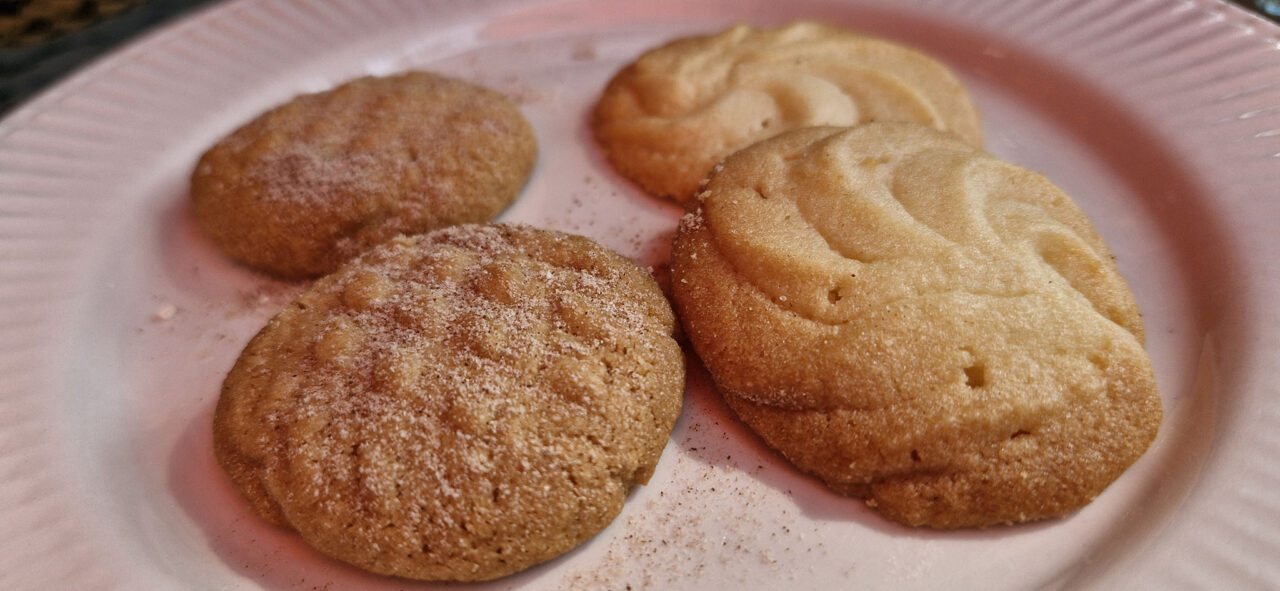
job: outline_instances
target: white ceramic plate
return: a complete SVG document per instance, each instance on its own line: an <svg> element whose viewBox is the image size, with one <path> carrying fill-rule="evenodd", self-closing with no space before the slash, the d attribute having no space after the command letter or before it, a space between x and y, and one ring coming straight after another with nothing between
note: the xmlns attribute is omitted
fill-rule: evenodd
<svg viewBox="0 0 1280 591"><path fill-rule="evenodd" d="M679 210L642 194L610 171L587 132L586 114L607 78L641 51L673 36L715 30L740 19L771 25L797 17L819 18L923 48L952 65L976 95L992 153L1044 172L1076 198L1111 244L1144 312L1167 417L1155 447L1094 503L1069 518L1029 526L943 533L902 529L795 472L741 428L693 368L684 412L653 480L635 492L614 525L568 556L481 588L858 588L932 589L1121 588L1275 588L1280 585L1280 378L1280 270L1280 197L1280 54L1272 25L1213 1L1096 0L848 1L701 0L416 2L242 0L216 6L109 56L13 113L0 126L0 589L402 589L418 583L370 576L324 558L251 515L213 463L209 422L221 379L245 341L297 290L230 265L194 230L185 204L187 174L200 152L235 125L299 92L320 90L358 75L422 67L487 84L514 97L537 129L542 157L529 187L501 218L586 234L648 265L662 265Z"/></svg>

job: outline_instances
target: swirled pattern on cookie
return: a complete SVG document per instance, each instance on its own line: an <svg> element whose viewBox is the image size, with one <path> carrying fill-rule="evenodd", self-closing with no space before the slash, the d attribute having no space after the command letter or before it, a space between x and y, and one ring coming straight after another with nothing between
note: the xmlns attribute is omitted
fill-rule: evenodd
<svg viewBox="0 0 1280 591"><path fill-rule="evenodd" d="M1064 514L1088 503L1143 453L1156 434L1162 415L1138 309L1107 248L1078 207L1044 177L987 155L954 136L913 124L875 123L851 128L812 128L790 132L746 149L725 160L679 228L672 255L673 295L686 333L732 409L770 445L839 492L867 498L876 509L903 523L944 528L1027 521Z"/></svg>
<svg viewBox="0 0 1280 591"><path fill-rule="evenodd" d="M683 38L650 51L619 72L608 85L596 107L593 123L595 134L615 168L653 194L687 202L711 168L729 154L752 143L792 129L817 125L850 125L871 121L911 121L954 132L978 147L982 141L978 115L965 89L945 66L925 54L897 44L818 23L802 22L771 30L758 30L743 24L714 35Z"/></svg>
<svg viewBox="0 0 1280 591"><path fill-rule="evenodd" d="M653 278L628 260L583 237L501 224L457 226L410 238L395 238L326 276L279 314L248 344L226 379L215 415L214 442L219 462L260 516L293 529L322 553L375 572L429 580L482 580L504 576L558 556L600 531L617 515L631 487L649 480L679 413L684 385L683 353L673 338L674 315Z"/></svg>

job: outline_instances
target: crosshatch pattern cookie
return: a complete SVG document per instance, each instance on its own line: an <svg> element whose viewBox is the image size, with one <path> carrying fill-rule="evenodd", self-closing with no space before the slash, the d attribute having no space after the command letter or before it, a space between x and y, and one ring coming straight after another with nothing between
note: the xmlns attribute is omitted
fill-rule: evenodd
<svg viewBox="0 0 1280 591"><path fill-rule="evenodd" d="M533 130L517 108L499 93L465 82L419 71L395 76L361 78L325 92L300 96L259 116L213 146L200 159L191 178L192 207L197 223L221 250L242 263L284 278L307 278L327 273L365 250L396 235L423 232L448 225L489 221L513 200L530 175L538 153Z"/></svg>
<svg viewBox="0 0 1280 591"><path fill-rule="evenodd" d="M787 133L739 152L719 166L676 234L672 266L673 295L685 332L730 406L765 442L839 492L860 497L891 519L910 525L949 528L1021 522L1062 515L1088 503L1140 456L1156 435L1162 414L1138 309L1107 248L1078 207L1044 177L991 157L953 136L912 124L875 123L851 128L813 128Z"/></svg>
<svg viewBox="0 0 1280 591"><path fill-rule="evenodd" d="M429 580L484 580L510 574L560 555L602 530L618 513L631 487L648 482L680 411L684 386L683 355L673 337L675 317L653 278L630 261L585 238L520 226L495 224L457 226L410 238L394 238L315 283L251 340L225 380L213 422L217 460L261 517L292 529L325 554L375 572Z"/></svg>
<svg viewBox="0 0 1280 591"><path fill-rule="evenodd" d="M815 125L850 125L872 121L911 121L954 132L978 147L982 144L979 117L965 89L945 66L920 52L889 42L818 23L802 22L771 30L758 30L743 24L717 34L679 39L648 52L618 73L608 84L594 111L593 131L616 169L651 193L687 203L712 167L735 150L788 130Z"/></svg>

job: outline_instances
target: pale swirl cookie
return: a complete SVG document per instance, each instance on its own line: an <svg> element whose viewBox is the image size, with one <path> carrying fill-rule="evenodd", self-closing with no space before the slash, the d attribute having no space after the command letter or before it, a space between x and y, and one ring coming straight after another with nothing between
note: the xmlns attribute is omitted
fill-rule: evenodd
<svg viewBox="0 0 1280 591"><path fill-rule="evenodd" d="M870 506L905 525L951 528L1027 521L1062 515L1088 503L1140 456L1156 435L1162 414L1137 307L1107 248L1078 207L1044 177L991 157L953 136L912 124L874 123L852 128L813 128L791 132L740 151L718 168L679 228L674 244L671 288L684 329L726 400L743 421L802 470L815 474L836 491L865 498Z"/></svg>
<svg viewBox="0 0 1280 591"><path fill-rule="evenodd" d="M890 42L815 23L803 22L772 30L758 30L743 24L714 35L683 38L647 52L612 78L594 110L594 134L616 169L651 193L687 203L712 167L735 150L788 130L815 125L850 125L872 121L911 121L954 132L978 147L982 143L979 117L965 89L945 66L920 52Z"/></svg>
<svg viewBox="0 0 1280 591"><path fill-rule="evenodd" d="M618 514L631 487L649 480L681 408L684 383L683 353L673 338L675 317L653 278L628 260L587 239L525 226L461 225L414 237L393 239L321 279L254 336L226 378L214 419L214 445L219 462L260 516L295 530L320 552L374 572L428 580L485 580L507 575L558 556L599 532Z"/></svg>
<svg viewBox="0 0 1280 591"><path fill-rule="evenodd" d="M224 253L247 265L284 278L307 278L327 273L370 247L397 235L423 232L448 225L491 220L516 197L532 171L538 153L533 130L517 108L500 93L466 82L419 71L394 76L361 78L325 92L300 96L263 114L218 142L200 158L191 178L192 209L198 225Z"/></svg>

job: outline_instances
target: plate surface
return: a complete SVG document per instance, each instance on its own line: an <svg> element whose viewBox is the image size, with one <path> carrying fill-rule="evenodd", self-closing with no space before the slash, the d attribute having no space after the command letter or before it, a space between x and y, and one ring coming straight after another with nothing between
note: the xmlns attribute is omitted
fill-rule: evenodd
<svg viewBox="0 0 1280 591"><path fill-rule="evenodd" d="M1224 4L1202 1L1102 0L797 1L670 0L425 2L240 0L214 7L134 43L43 94L0 123L0 524L0 588L137 589L403 589L432 585L375 577L318 556L292 535L258 521L238 498L213 461L209 425L220 382L245 341L301 287L265 279L226 262L195 230L186 207L186 177L201 151L244 120L298 93L321 90L358 75L421 68L461 77L504 91L517 102L538 131L542 157L528 188L501 219L585 234L661 272L679 209L646 196L611 171L589 135L587 113L609 76L644 50L675 36L717 30L742 19L767 26L800 17L820 19L922 48L951 65L976 96L991 153L1044 173L1075 197L1110 244L1143 310L1167 417L1155 446L1095 503L1065 519L1019 527L945 533L902 529L795 472L737 423L692 362L685 409L652 482L634 492L620 518L590 542L556 561L478 589L807 588L1273 588L1280 584L1280 372L1280 266L1280 198L1280 58L1275 27Z"/></svg>

